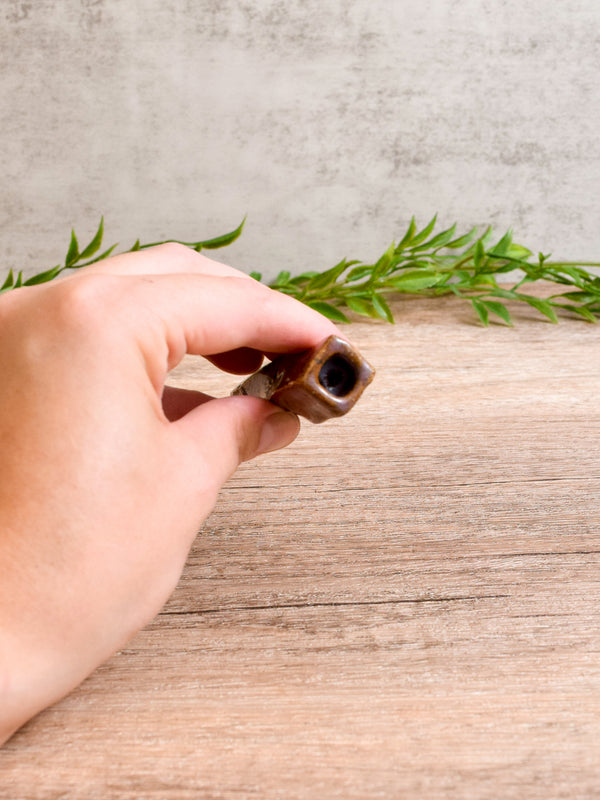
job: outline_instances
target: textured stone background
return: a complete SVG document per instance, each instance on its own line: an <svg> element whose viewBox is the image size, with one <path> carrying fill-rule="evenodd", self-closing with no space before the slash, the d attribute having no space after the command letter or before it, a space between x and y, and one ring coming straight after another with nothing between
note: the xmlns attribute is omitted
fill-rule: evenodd
<svg viewBox="0 0 600 800"><path fill-rule="evenodd" d="M413 212L424 223L437 210L443 223L512 225L520 242L563 256L600 259L600 91L600 3L596 0L399 0L62 0L2 0L0 11L0 161L1 169L0 230L2 267L41 268L61 260L72 224L83 239L91 236L102 212L106 217L107 239L129 246L137 239L208 237L232 228L249 213L243 240L218 256L233 264L272 273L277 269L327 268L341 257L376 257L405 227Z"/></svg>

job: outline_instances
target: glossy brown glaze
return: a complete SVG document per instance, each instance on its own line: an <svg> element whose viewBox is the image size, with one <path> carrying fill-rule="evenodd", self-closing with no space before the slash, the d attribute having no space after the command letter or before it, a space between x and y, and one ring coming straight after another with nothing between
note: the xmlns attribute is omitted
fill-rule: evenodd
<svg viewBox="0 0 600 800"><path fill-rule="evenodd" d="M374 377L375 371L364 358L346 341L336 336L330 336L314 348L298 353L281 355L246 380L233 393L262 397L315 423L346 414L355 404Z"/></svg>

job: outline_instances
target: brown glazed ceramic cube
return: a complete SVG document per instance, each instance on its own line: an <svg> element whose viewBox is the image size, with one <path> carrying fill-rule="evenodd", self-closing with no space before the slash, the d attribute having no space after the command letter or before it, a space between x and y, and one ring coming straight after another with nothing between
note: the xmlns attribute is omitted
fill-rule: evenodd
<svg viewBox="0 0 600 800"><path fill-rule="evenodd" d="M281 355L243 382L233 393L262 397L315 423L346 414L355 404L374 376L374 370L362 356L346 341L336 336L330 336L317 347L298 353Z"/></svg>

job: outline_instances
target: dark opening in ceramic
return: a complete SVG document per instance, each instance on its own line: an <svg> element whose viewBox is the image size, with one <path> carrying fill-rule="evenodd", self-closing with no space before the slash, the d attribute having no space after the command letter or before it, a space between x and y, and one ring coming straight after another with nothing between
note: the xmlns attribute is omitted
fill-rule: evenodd
<svg viewBox="0 0 600 800"><path fill-rule="evenodd" d="M354 365L339 354L334 354L324 362L319 372L319 382L324 389L332 395L336 397L344 397L350 393L355 387L357 379L357 375Z"/></svg>

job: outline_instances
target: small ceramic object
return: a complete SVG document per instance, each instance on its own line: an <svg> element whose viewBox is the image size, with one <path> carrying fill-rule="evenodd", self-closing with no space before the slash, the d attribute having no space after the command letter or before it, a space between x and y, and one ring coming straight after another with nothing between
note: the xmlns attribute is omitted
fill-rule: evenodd
<svg viewBox="0 0 600 800"><path fill-rule="evenodd" d="M353 407L374 376L374 370L362 356L346 341L336 336L330 336L316 347L300 353L286 354L279 356L248 378L234 390L233 395L249 395L266 399L315 423L320 423L330 418L344 415Z"/></svg>

